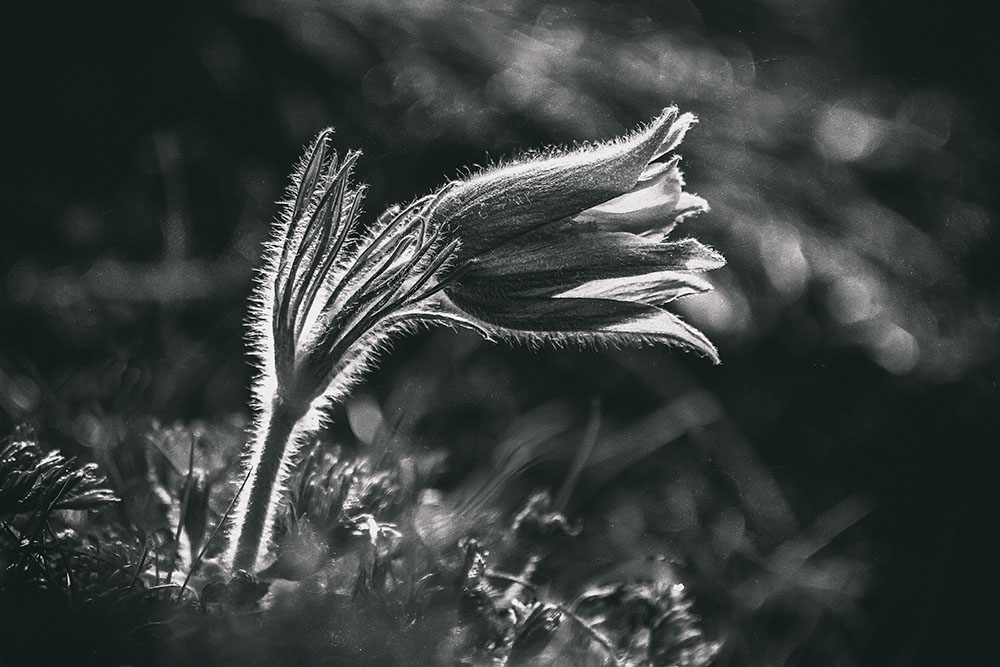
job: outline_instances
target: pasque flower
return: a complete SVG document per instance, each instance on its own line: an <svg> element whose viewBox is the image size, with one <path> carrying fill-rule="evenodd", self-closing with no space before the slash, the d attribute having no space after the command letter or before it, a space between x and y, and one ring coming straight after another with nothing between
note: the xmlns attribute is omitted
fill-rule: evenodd
<svg viewBox="0 0 1000 667"><path fill-rule="evenodd" d="M717 361L716 350L704 335L662 307L673 299L711 289L696 273L723 265L722 256L693 239L665 240L677 222L708 208L703 199L685 192L677 158L671 154L695 119L670 107L644 129L618 141L516 161L451 184L402 208L392 207L366 228L358 222L363 190L349 181L358 152L340 159L330 146L332 131L320 133L293 176L288 199L266 251L251 310L250 327L260 371L254 390L257 418L230 532L229 563L233 568L260 569L266 564L274 520L286 496L285 483L303 438L316 428L326 405L343 398L394 333L437 322L474 329L487 338L540 342L624 345L666 342L691 348Z"/></svg>
<svg viewBox="0 0 1000 667"><path fill-rule="evenodd" d="M724 265L721 255L692 239L665 242L670 231L683 219L708 209L703 199L683 191L677 156L669 157L695 119L668 108L645 129L619 141L515 163L480 174L445 193L431 217L462 243L456 251L454 277L445 289L444 307L458 319L482 329L487 335L532 341L577 342L618 345L663 342L688 346L717 361L716 350L704 335L661 307L672 299L711 289L696 273Z"/></svg>

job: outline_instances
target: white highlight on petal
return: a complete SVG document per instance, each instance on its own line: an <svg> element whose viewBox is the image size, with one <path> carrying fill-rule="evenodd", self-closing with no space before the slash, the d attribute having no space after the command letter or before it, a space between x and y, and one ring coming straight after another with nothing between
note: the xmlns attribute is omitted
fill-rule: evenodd
<svg viewBox="0 0 1000 667"><path fill-rule="evenodd" d="M523 177L590 167L629 155L667 126L669 130L656 151L649 159L650 163L676 147L695 120L692 114L686 113L677 118L677 107L668 107L646 127L636 132L617 139L541 156L531 156L479 172L461 183L464 189L474 189L485 184L492 185L499 178L508 183L514 182Z"/></svg>
<svg viewBox="0 0 1000 667"><path fill-rule="evenodd" d="M596 298L638 302L655 305L660 305L685 296L706 292L712 289L712 285L707 281L693 274L673 271L662 271L639 276L630 276L590 281L553 296L556 298Z"/></svg>
<svg viewBox="0 0 1000 667"><path fill-rule="evenodd" d="M644 228L655 221L667 219L676 208L683 183L679 169L673 167L645 181L640 181L638 188L585 211L576 216L575 220L582 222L605 222L619 223L626 222L637 228Z"/></svg>
<svg viewBox="0 0 1000 667"><path fill-rule="evenodd" d="M576 222L595 222L618 229L636 232L647 238L658 241L666 237L676 224L693 215L710 210L707 202L699 196L683 191L684 179L677 166L678 158L665 163L653 163L646 167L633 190L592 208L586 210L574 217Z"/></svg>

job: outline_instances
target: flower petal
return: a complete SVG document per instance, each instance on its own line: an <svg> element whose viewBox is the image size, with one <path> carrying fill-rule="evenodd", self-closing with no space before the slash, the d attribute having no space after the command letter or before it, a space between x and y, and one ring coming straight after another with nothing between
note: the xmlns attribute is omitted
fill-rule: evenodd
<svg viewBox="0 0 1000 667"><path fill-rule="evenodd" d="M486 322L508 329L527 331L551 331L598 330L646 316L651 307L636 303L606 299L527 297L508 297L478 294L456 295L453 301L464 311Z"/></svg>
<svg viewBox="0 0 1000 667"><path fill-rule="evenodd" d="M712 290L712 285L707 281L691 273L672 271L663 271L645 275L593 280L552 296L556 298L594 298L632 301L652 305L662 305L679 298Z"/></svg>
<svg viewBox="0 0 1000 667"><path fill-rule="evenodd" d="M447 305L461 313L465 323L477 323L479 329L489 330L501 338L538 343L620 346L632 346L657 343L672 344L692 349L719 363L718 352L705 335L673 314L655 306L607 299L519 297L515 298L490 297L480 295L470 299L456 299Z"/></svg>
<svg viewBox="0 0 1000 667"><path fill-rule="evenodd" d="M700 197L683 191L684 180L675 159L666 164L666 169L661 170L645 180L640 180L632 191L582 212L573 218L577 222L592 222L600 225L602 229L640 232L644 237L659 240L665 238L678 223L690 216L710 210L707 202Z"/></svg>
<svg viewBox="0 0 1000 667"><path fill-rule="evenodd" d="M677 108L668 108L645 129L618 141L525 161L486 171L454 187L444 195L434 214L436 224L440 222L461 236L463 244L458 261L474 257L519 235L549 223L568 218L632 190L652 160L676 145L690 124L692 118L687 114L679 122Z"/></svg>
<svg viewBox="0 0 1000 667"><path fill-rule="evenodd" d="M470 265L449 291L454 292L477 291L512 295L530 293L551 295L571 289L589 281L667 271L704 271L722 266L725 260L713 250L692 239L667 243L657 242L624 232L601 232L559 229L549 233L536 233L488 253Z"/></svg>
<svg viewBox="0 0 1000 667"><path fill-rule="evenodd" d="M702 332L683 321L677 315L658 308L656 313L651 313L645 317L624 322L613 326L608 329L609 333L625 336L636 336L644 342L659 342L687 347L699 352L710 358L716 364L720 363L717 349Z"/></svg>
<svg viewBox="0 0 1000 667"><path fill-rule="evenodd" d="M649 228L650 223L667 220L673 221L671 214L676 208L682 192L683 180L675 161L673 166L659 173L652 178L639 182L633 190L592 208L585 210L573 218L577 222L598 222L622 230L635 231Z"/></svg>
<svg viewBox="0 0 1000 667"><path fill-rule="evenodd" d="M687 132L697 121L696 117L690 113L686 113L677 118L676 115L677 107L671 107L668 111L673 111L676 120L672 119L670 130L664 138L659 147L650 160L651 161L655 160L676 148L682 141Z"/></svg>

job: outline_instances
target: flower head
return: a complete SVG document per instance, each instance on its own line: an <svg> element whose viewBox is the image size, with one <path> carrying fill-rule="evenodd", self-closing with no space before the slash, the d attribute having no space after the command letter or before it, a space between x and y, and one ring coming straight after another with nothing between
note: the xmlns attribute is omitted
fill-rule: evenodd
<svg viewBox="0 0 1000 667"><path fill-rule="evenodd" d="M697 274L724 265L722 256L695 240L667 241L666 237L679 221L709 208L703 199L684 191L678 156L669 156L695 119L670 107L642 131L615 142L519 162L485 172L449 189L434 208L432 226L446 228L446 235L460 240L449 282L440 301L444 311L491 336L541 342L575 342L619 345L661 342L687 346L719 361L715 349L704 335L661 307L674 299L711 289Z"/></svg>

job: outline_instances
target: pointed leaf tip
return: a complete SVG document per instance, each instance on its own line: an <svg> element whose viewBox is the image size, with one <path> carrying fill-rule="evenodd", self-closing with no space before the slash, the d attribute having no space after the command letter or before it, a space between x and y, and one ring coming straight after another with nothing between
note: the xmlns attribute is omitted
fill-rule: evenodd
<svg viewBox="0 0 1000 667"><path fill-rule="evenodd" d="M298 219L308 206L311 197L317 190L320 177L330 149L330 142L333 132L332 128L326 128L315 139L307 152L308 160L302 172L301 180L298 185L296 197L292 211L292 221Z"/></svg>

